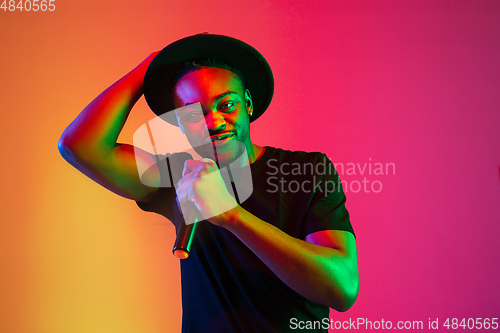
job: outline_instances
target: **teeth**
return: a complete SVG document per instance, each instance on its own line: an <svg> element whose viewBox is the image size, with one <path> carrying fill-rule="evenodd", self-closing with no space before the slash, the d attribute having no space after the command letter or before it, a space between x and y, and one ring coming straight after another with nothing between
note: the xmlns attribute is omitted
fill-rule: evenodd
<svg viewBox="0 0 500 333"><path fill-rule="evenodd" d="M224 134L222 135L217 137L216 140L221 140L229 137L232 136L232 133L226 133L228 134Z"/></svg>

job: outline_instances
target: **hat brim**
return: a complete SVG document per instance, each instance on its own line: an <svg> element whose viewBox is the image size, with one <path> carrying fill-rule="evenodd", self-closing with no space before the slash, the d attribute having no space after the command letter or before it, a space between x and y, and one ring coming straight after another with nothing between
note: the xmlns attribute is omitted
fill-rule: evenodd
<svg viewBox="0 0 500 333"><path fill-rule="evenodd" d="M265 58L253 47L239 40L227 36L210 34L198 34L177 41L167 46L157 54L150 64L144 77L143 88L145 99L153 112L170 123L177 126L177 121L173 112L166 113L175 109L172 98L172 92L175 85L176 74L184 62L202 58L212 58L223 62L238 69L244 77L245 88L249 89L252 98L254 110L249 122L252 122L259 118L265 111L271 102L274 90L274 81L271 69Z"/></svg>

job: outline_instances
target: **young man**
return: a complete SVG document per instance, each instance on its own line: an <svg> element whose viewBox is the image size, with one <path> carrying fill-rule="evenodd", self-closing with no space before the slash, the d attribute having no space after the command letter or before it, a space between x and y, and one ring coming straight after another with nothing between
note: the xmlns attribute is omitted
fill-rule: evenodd
<svg viewBox="0 0 500 333"><path fill-rule="evenodd" d="M135 200L142 209L164 215L178 227L183 221L177 202L193 204L206 221L199 222L191 256L181 262L183 309L183 332L284 332L313 326L316 331L327 332L329 307L343 312L351 307L358 295L358 274L355 239L345 205L345 198L338 176L326 156L319 153L292 152L253 144L250 137L250 123L258 118L267 108L273 95L273 77L267 61L251 46L233 38L217 35L201 34L182 39L151 55L137 67L98 96L66 129L59 142L61 154L70 163L92 179L121 196ZM180 128L201 156L211 158L195 161L186 154L173 154L168 157L170 170L177 168L180 173L177 189L160 186L166 178L173 177L157 165L158 157L130 145L117 143L118 136L132 107L144 91L148 104L157 115ZM218 170L230 165L246 153L250 164L253 192L247 200L239 202L224 183ZM138 169L149 170L139 178Z"/></svg>

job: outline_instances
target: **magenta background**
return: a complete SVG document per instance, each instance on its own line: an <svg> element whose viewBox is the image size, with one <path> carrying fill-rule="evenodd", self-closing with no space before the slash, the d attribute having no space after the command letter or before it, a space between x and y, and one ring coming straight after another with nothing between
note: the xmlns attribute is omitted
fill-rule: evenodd
<svg viewBox="0 0 500 333"><path fill-rule="evenodd" d="M367 162L396 163L396 175L370 176L366 178L383 182L383 190L379 193L347 194L347 204L357 236L360 274L360 292L357 304L346 314L331 314L335 318L363 317L372 320L424 320L451 317L463 318L499 316L499 277L500 185L498 169L500 162L500 80L500 2L446 1L435 2L399 1L332 3L313 1L270 6L276 21L266 34L265 42L260 41L276 75L276 96L270 110L253 128L253 135L256 142L296 149L324 151L335 162L363 164ZM364 177L344 175L343 179L361 181Z"/></svg>
<svg viewBox="0 0 500 333"><path fill-rule="evenodd" d="M91 99L145 58L148 54L181 37L205 31L233 36L254 45L268 60L274 72L276 84L275 97L267 113L252 125L251 134L255 143L297 150L325 152L335 163L395 163L395 175L340 175L346 182L369 180L383 183L380 193L347 193L347 204L357 236L361 288L357 302L348 313L331 313L332 319L365 318L372 320L422 320L426 326L429 319L500 317L499 249L500 223L500 1L225 1L86 1L69 3L57 0L57 10L50 16L0 12L3 88L0 94L6 111L1 111L5 161L19 160L27 163L1 166L6 178L2 198L2 268L0 332L59 332L96 331L125 332L144 332L142 323L157 320L148 332L178 332L180 323L180 290L177 261L169 253L173 239L172 230L156 226L159 219L143 213L132 203L108 193L70 168L57 153L56 142L63 129ZM102 280L104 290L122 278L122 271L138 274L98 302L110 305L94 311L93 299L81 306L72 283L63 284L57 279L67 273L69 266L82 281L89 281L79 270L95 269L95 284ZM141 100L123 132L122 141L132 142L132 133L153 115ZM127 249L130 262L101 276L96 273L124 256L122 249ZM81 283L78 295L84 299L95 286ZM21 156L12 138L31 154ZM87 323L87 329L75 330L78 320ZM78 252L82 261L75 262L72 250ZM34 172L26 168L34 161L38 163ZM115 232L120 242L110 246ZM107 222L119 215L108 231ZM135 285L133 297L125 292ZM14 206L17 213L5 213ZM102 238L90 238L101 231ZM120 306L120 311L105 312ZM93 266L97 259L102 266Z"/></svg>

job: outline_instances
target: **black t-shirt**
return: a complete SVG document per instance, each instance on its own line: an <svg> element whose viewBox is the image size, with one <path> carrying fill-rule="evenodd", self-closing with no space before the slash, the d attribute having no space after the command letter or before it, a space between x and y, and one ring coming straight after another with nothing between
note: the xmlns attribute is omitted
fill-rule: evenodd
<svg viewBox="0 0 500 333"><path fill-rule="evenodd" d="M181 260L181 273L183 310L182 333L231 332L282 332L297 331L291 329L291 320L302 321L320 321L329 316L329 308L301 296L286 285L250 250L231 232L202 220L197 227L197 234L191 255L188 259ZM301 239L314 232L324 230L344 230L354 234L345 205L345 198L338 175L330 161L323 153L292 152L267 146L264 154L250 166L253 186L252 195L240 205L259 218L277 227L291 236ZM175 200L175 188L161 188L150 202L137 204L144 210L159 213L171 220L177 226L183 221ZM191 156L187 154L175 154L168 157L169 170L181 170L185 160ZM160 170L161 177L169 177L166 170ZM315 332L328 332L320 328Z"/></svg>

